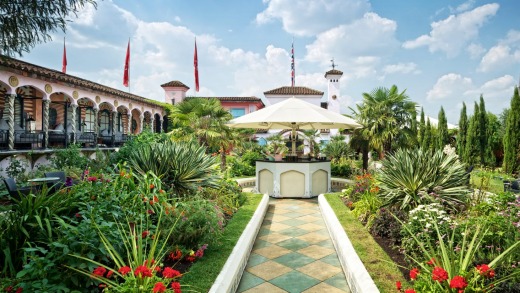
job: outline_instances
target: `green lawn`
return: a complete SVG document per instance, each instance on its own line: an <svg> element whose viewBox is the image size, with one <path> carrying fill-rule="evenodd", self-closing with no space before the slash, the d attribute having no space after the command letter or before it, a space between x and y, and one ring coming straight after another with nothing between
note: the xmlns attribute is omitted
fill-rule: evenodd
<svg viewBox="0 0 520 293"><path fill-rule="evenodd" d="M471 186L477 189L482 189L496 194L504 191L504 186L503 179L498 178L498 175L491 175L483 173L475 172L471 172L470 182Z"/></svg>
<svg viewBox="0 0 520 293"><path fill-rule="evenodd" d="M200 292L208 292L224 265L246 226L249 222L257 208L262 198L263 194L257 194L247 193L247 202L242 206L228 223L222 236L218 244L214 245L208 247L203 258L198 261L192 266L187 274L182 278L181 283L184 289L188 285L190 290L194 290Z"/></svg>
<svg viewBox="0 0 520 293"><path fill-rule="evenodd" d="M356 251L376 285L381 292L397 292L395 283L398 280L402 282L403 288L410 287L403 276L400 272L397 266L373 238L361 223L344 204L337 194L326 194L325 197L334 211L339 221L344 229Z"/></svg>

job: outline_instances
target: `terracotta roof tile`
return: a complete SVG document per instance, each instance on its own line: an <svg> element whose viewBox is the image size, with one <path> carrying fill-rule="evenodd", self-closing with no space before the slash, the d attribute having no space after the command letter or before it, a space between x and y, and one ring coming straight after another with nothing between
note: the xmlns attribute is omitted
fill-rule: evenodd
<svg viewBox="0 0 520 293"><path fill-rule="evenodd" d="M161 87L182 87L187 89L191 89L190 88L181 82L176 80L166 83L161 85Z"/></svg>
<svg viewBox="0 0 520 293"><path fill-rule="evenodd" d="M203 97L187 96L186 99L192 99L197 98L210 99L214 98L219 100L222 101L236 101L241 102L239 101L250 102L256 102L261 101L261 99L254 96L246 97Z"/></svg>
<svg viewBox="0 0 520 293"><path fill-rule="evenodd" d="M143 97L112 88L90 81L54 70L43 67L19 60L2 55L0 55L0 69L8 68L13 72L22 75L23 73L27 73L36 75L40 78L43 78L51 82L64 83L72 87L81 88L87 90L92 90L107 94L121 97L150 104L157 105L157 102Z"/></svg>
<svg viewBox="0 0 520 293"><path fill-rule="evenodd" d="M322 95L325 93L324 92L301 86L293 86L295 87L288 86L285 86L278 88L264 92L264 96L269 94L274 95Z"/></svg>
<svg viewBox="0 0 520 293"><path fill-rule="evenodd" d="M343 72L339 70L335 69L331 69L333 70L330 70L325 73L325 77L327 77L327 75L343 75Z"/></svg>

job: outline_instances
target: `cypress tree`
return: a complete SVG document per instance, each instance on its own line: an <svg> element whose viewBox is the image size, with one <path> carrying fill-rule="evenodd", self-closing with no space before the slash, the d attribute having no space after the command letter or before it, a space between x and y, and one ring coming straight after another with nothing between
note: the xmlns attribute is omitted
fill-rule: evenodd
<svg viewBox="0 0 520 293"><path fill-rule="evenodd" d="M420 121L419 126L419 136L418 143L421 147L422 145L424 140L425 128L425 117L423 108L421 107Z"/></svg>
<svg viewBox="0 0 520 293"><path fill-rule="evenodd" d="M449 137L448 132L447 119L443 108L442 105L438 115L438 134L437 139L435 144L437 149L441 150L443 149L445 145L449 144Z"/></svg>
<svg viewBox="0 0 520 293"><path fill-rule="evenodd" d="M488 120L487 113L485 108L485 104L482 94L480 97L479 113L478 122L478 139L480 162L482 166L487 165L490 161L490 149L488 141L489 141L488 136Z"/></svg>
<svg viewBox="0 0 520 293"><path fill-rule="evenodd" d="M463 101L463 105L460 116L458 128L459 128L459 132L457 138L457 153L459 156L459 158L463 159L465 149L466 145L468 126L467 112L466 107L466 105Z"/></svg>
<svg viewBox="0 0 520 293"><path fill-rule="evenodd" d="M503 141L504 147L504 161L503 168L506 173L512 174L518 171L520 164L519 160L520 150L520 98L517 86L515 87L514 94L511 100L511 107L507 116L505 133Z"/></svg>
<svg viewBox="0 0 520 293"><path fill-rule="evenodd" d="M432 134L430 120L428 117L424 133L424 137L421 145L423 150L427 150L431 149L432 143Z"/></svg>
<svg viewBox="0 0 520 293"><path fill-rule="evenodd" d="M480 163L480 158L479 135L478 131L479 123L479 106L475 101L474 110L474 114L470 118L469 122L467 138L465 151L464 156L464 161L470 165L474 165Z"/></svg>
<svg viewBox="0 0 520 293"><path fill-rule="evenodd" d="M415 107L414 109L411 113L411 119L410 128L414 143L418 141L417 131L418 133L417 124L417 113Z"/></svg>

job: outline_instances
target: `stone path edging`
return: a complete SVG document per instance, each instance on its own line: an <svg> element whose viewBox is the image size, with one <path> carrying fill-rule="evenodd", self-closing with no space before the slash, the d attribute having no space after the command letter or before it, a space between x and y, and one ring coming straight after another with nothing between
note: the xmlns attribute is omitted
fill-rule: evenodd
<svg viewBox="0 0 520 293"><path fill-rule="evenodd" d="M258 206L250 221L247 225L232 251L220 273L209 291L210 293L235 292L237 289L250 254L253 245L256 239L257 234L264 219L269 203L269 196L264 194L261 201Z"/></svg>
<svg viewBox="0 0 520 293"><path fill-rule="evenodd" d="M354 293L373 293L380 292L361 261L338 219L322 193L318 197L318 202L325 222L337 253L351 291Z"/></svg>

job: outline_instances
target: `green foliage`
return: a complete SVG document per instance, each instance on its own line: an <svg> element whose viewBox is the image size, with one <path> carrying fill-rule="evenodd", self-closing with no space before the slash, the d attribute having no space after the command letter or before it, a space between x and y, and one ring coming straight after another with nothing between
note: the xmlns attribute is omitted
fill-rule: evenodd
<svg viewBox="0 0 520 293"><path fill-rule="evenodd" d="M260 152L253 149L254 150L248 150L243 152L241 156L234 156L228 157L228 163L231 167L230 168L230 177L249 176L255 176L256 172L256 160L260 160L264 159L264 155Z"/></svg>
<svg viewBox="0 0 520 293"><path fill-rule="evenodd" d="M165 223L165 227L171 227L171 225L175 225L172 237L169 241L171 245L179 245L190 248L199 246L206 243L211 244L216 242L222 232L224 221L224 216L221 208L211 201L201 198L192 198L188 201L183 201L175 203L173 208L168 211L168 215L164 219Z"/></svg>
<svg viewBox="0 0 520 293"><path fill-rule="evenodd" d="M507 119L504 138L503 140L504 150L504 162L503 167L505 172L511 174L518 172L520 165L520 98L519 91L517 87L515 87L514 94L511 100L511 105Z"/></svg>
<svg viewBox="0 0 520 293"><path fill-rule="evenodd" d="M489 135L491 134L489 130L489 124L488 117L485 106L485 104L482 94L480 97L478 124L479 149L480 163L483 167L484 166L490 165L492 160L491 157L491 152L489 144Z"/></svg>
<svg viewBox="0 0 520 293"><path fill-rule="evenodd" d="M432 134L432 129L430 121L430 120L428 117L424 133L424 137L423 137L421 146L423 150L428 150L432 148L433 139Z"/></svg>
<svg viewBox="0 0 520 293"><path fill-rule="evenodd" d="M422 146L424 140L426 128L426 124L424 110L421 106L420 122L419 125L419 134L418 145Z"/></svg>
<svg viewBox="0 0 520 293"><path fill-rule="evenodd" d="M339 159L335 159L331 161L331 175L337 177L347 178L351 176L353 174L355 166L353 165L354 163L350 160L344 157L340 157Z"/></svg>
<svg viewBox="0 0 520 293"><path fill-rule="evenodd" d="M25 175L26 174L25 172L27 168L28 167L26 162L24 161L13 158L11 158L9 166L5 170L8 176L15 179L18 182L23 182L27 179Z"/></svg>
<svg viewBox="0 0 520 293"><path fill-rule="evenodd" d="M113 165L123 163L127 161L129 156L133 153L147 145L154 143L163 143L169 139L167 134L161 133L161 134L149 132L151 131L146 130L141 133L135 136L134 136L132 140L128 141L120 148L118 152L113 152L110 160Z"/></svg>
<svg viewBox="0 0 520 293"><path fill-rule="evenodd" d="M449 139L447 123L447 119L443 108L442 105L438 115L438 124L437 126L438 130L437 139L435 145L436 145L436 149L443 149L445 145L449 145Z"/></svg>
<svg viewBox="0 0 520 293"><path fill-rule="evenodd" d="M215 167L216 162L215 158L205 154L205 148L193 142L178 142L166 141L162 143L151 143L133 151L129 155L128 162L130 167L137 173L143 175L151 171L158 176L166 187L174 193L180 196L186 196L196 191L198 187L215 187L217 178Z"/></svg>
<svg viewBox="0 0 520 293"><path fill-rule="evenodd" d="M283 154L288 153L289 149L286 145L285 141L282 136L283 135L277 134L271 136L267 138L268 144L266 148L267 154L270 155Z"/></svg>
<svg viewBox="0 0 520 293"><path fill-rule="evenodd" d="M218 184L218 188L203 188L197 193L203 198L215 202L217 206L221 208L225 216L232 216L244 203L246 199L244 194L242 193L242 189L235 180L229 179L222 179Z"/></svg>
<svg viewBox="0 0 520 293"><path fill-rule="evenodd" d="M70 144L67 148L57 149L54 154L50 159L52 167L58 170L63 170L67 168L76 168L82 170L86 168L89 162L89 159L81 154L80 145L76 144Z"/></svg>
<svg viewBox="0 0 520 293"><path fill-rule="evenodd" d="M0 48L0 53L3 55L12 56L16 54L22 55L22 52L29 52L29 50L38 44L52 40L51 34L54 34L59 29L65 32L66 25L80 9L90 4L96 9L96 2L92 0L73 0L36 2L28 0L17 0L15 1L3 2L1 6L0 23L0 38L2 41ZM11 16L16 15L16 17Z"/></svg>
<svg viewBox="0 0 520 293"><path fill-rule="evenodd" d="M422 149L409 150L399 149L393 154L388 155L382 162L382 167L378 177L379 186L386 205L397 205L403 210L407 211L421 204L427 204L433 201L440 201L443 205L447 205L451 208L458 208L460 204L464 203L466 193L468 192L466 186L467 176L465 168L458 160L456 154L452 153L444 154L441 150L431 153Z"/></svg>
<svg viewBox="0 0 520 293"><path fill-rule="evenodd" d="M458 126L459 130L457 138L457 153L459 156L459 158L464 158L464 152L466 148L467 135L468 129L468 123L466 105L464 101L463 103L463 107L462 107ZM465 159L464 162L466 162Z"/></svg>
<svg viewBox="0 0 520 293"><path fill-rule="evenodd" d="M402 225L401 233L402 239L400 248L406 256L413 256L420 255L422 252L421 247L417 246L416 240L420 241L426 245L434 245L433 241L437 241L437 229L443 236L449 234L455 224L444 209L443 206L437 203L430 203L432 204L420 205L413 209L409 212L408 221ZM415 238L408 237L408 233L413 233Z"/></svg>
<svg viewBox="0 0 520 293"><path fill-rule="evenodd" d="M384 208L380 208L375 217L369 230L372 235L381 237L390 240L393 245L399 245L401 242L401 229L402 225L400 221L397 220L405 221L408 217L407 213L395 208L390 209Z"/></svg>
<svg viewBox="0 0 520 293"><path fill-rule="evenodd" d="M470 117L469 121L468 132L466 140L466 148L464 154L463 161L470 165L475 165L480 163L480 150L479 146L480 144L478 128L479 122L478 117L479 119L479 106L475 101L474 110L474 114Z"/></svg>
<svg viewBox="0 0 520 293"><path fill-rule="evenodd" d="M379 210L383 203L381 199L377 194L377 191L370 190L372 191L366 191L360 195L357 201L353 203L353 214L363 223L370 229L371 226L376 217Z"/></svg>
<svg viewBox="0 0 520 293"><path fill-rule="evenodd" d="M354 154L353 150L352 150L346 142L342 140L334 140L330 142L323 148L323 153L332 160L338 160L341 158L349 158L353 156Z"/></svg>
<svg viewBox="0 0 520 293"><path fill-rule="evenodd" d="M409 137L411 134L410 127L411 114L415 109L415 103L411 101L405 91L399 92L397 86L393 85L390 89L382 87L376 88L371 93L363 93L363 102L356 105L357 110L351 109L354 113L355 119L365 126L361 131L362 136L369 141L370 147L378 151L382 158L384 152L392 151L396 147L395 142L407 142L400 136Z"/></svg>

